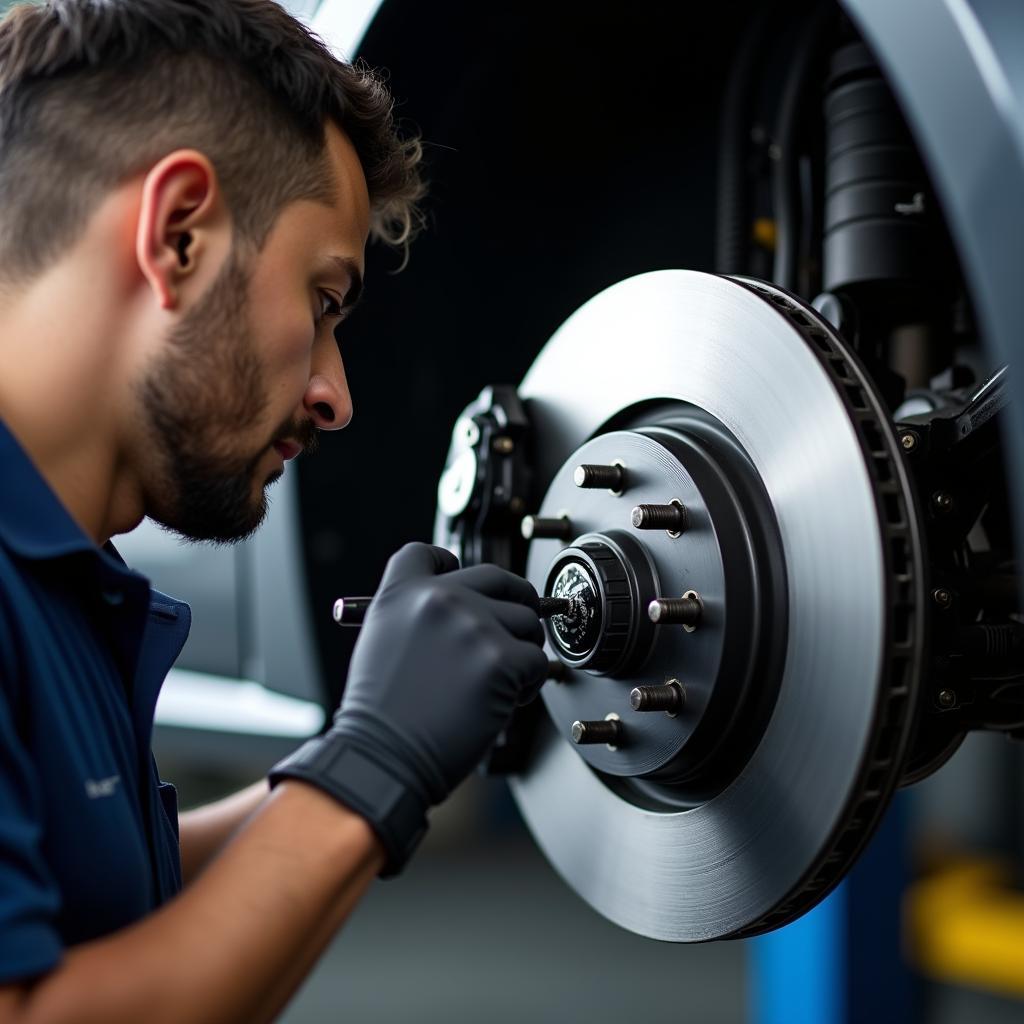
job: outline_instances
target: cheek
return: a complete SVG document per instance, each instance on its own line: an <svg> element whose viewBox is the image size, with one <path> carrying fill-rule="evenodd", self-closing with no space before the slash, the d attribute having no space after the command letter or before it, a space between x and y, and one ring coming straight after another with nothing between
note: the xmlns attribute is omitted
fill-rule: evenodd
<svg viewBox="0 0 1024 1024"><path fill-rule="evenodd" d="M315 334L309 311L304 309L287 317L279 310L261 332L264 339L264 362L267 389L282 399L297 402L304 391L310 375L311 357Z"/></svg>

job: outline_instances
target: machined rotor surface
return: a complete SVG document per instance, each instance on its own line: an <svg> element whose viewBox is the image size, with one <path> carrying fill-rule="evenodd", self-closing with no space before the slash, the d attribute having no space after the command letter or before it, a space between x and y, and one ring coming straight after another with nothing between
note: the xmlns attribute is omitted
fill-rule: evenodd
<svg viewBox="0 0 1024 1024"><path fill-rule="evenodd" d="M833 333L814 313L768 286L686 271L661 271L623 281L595 297L572 316L547 345L520 388L535 429L538 478L546 483L583 444L626 421L642 425L644 409L676 403L702 411L724 426L749 459L771 506L785 570L786 620L784 658L775 699L756 746L728 784L688 809L654 808L586 761L562 730L545 720L529 769L512 779L513 792L539 845L570 884L603 915L638 934L673 941L697 941L748 934L774 927L806 910L833 886L877 822L898 777L908 738L916 677L913 666L923 641L914 603L922 572L912 499L893 433L867 378ZM530 557L529 577L543 591L554 548L547 540L543 558ZM894 634L897 604L902 624Z"/></svg>

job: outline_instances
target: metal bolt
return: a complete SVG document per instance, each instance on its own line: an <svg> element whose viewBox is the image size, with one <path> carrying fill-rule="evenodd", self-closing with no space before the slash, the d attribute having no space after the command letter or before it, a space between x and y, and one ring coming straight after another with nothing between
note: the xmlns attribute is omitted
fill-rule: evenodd
<svg viewBox="0 0 1024 1024"><path fill-rule="evenodd" d="M576 486L581 488L598 489L607 489L619 494L624 490L625 476L624 468L620 464L602 465L585 464L579 466L575 469L573 478Z"/></svg>
<svg viewBox="0 0 1024 1024"><path fill-rule="evenodd" d="M620 720L616 717L609 717L604 720L578 721L572 722L571 731L572 742L578 745L603 743L613 747L621 739L622 727Z"/></svg>
<svg viewBox="0 0 1024 1024"><path fill-rule="evenodd" d="M947 512L951 510L953 505L953 498L948 492L942 491L938 491L933 494L932 499L934 506L941 512Z"/></svg>
<svg viewBox="0 0 1024 1024"><path fill-rule="evenodd" d="M539 604L539 616L546 619L554 616L569 614L573 606L573 601L567 598L563 598L541 597Z"/></svg>
<svg viewBox="0 0 1024 1024"><path fill-rule="evenodd" d="M515 445L514 441L508 436L501 435L492 439L492 449L499 454L510 454L514 451Z"/></svg>
<svg viewBox="0 0 1024 1024"><path fill-rule="evenodd" d="M689 591L680 598L661 598L651 601L648 607L648 614L651 621L657 625L666 625L675 624L682 625L689 631L695 629L702 615L703 607L699 595L693 591Z"/></svg>
<svg viewBox="0 0 1024 1024"><path fill-rule="evenodd" d="M938 693L938 702L941 707L947 709L955 706L957 698L955 692L950 689L944 689Z"/></svg>
<svg viewBox="0 0 1024 1024"><path fill-rule="evenodd" d="M900 442L902 447L906 452L910 453L916 450L919 444L919 437L915 431L907 431L900 435Z"/></svg>
<svg viewBox="0 0 1024 1024"><path fill-rule="evenodd" d="M674 537L678 537L687 528L689 516L684 505L675 498L669 504L641 504L635 507L632 512L632 524L634 528L642 530L664 530Z"/></svg>
<svg viewBox="0 0 1024 1024"><path fill-rule="evenodd" d="M953 596L951 591L944 587L937 587L932 592L932 596L934 601L939 607L944 608L950 607L953 601Z"/></svg>
<svg viewBox="0 0 1024 1024"><path fill-rule="evenodd" d="M480 430L478 425L471 418L463 418L457 423L455 432L460 435L465 444L471 447L475 447L478 443L480 439Z"/></svg>
<svg viewBox="0 0 1024 1024"><path fill-rule="evenodd" d="M684 692L678 680L670 680L667 684L659 685L636 686L630 693L630 703L633 710L639 712L663 711L672 718L682 709L685 698Z"/></svg>
<svg viewBox="0 0 1024 1024"><path fill-rule="evenodd" d="M567 540L572 536L573 530L572 524L567 515L556 518L544 518L530 515L523 518L521 525L522 536L526 539L558 539Z"/></svg>

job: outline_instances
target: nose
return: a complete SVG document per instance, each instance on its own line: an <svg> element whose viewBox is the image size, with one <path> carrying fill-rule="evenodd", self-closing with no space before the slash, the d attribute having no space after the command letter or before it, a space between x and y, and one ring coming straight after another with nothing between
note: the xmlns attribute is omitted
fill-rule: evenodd
<svg viewBox="0 0 1024 1024"><path fill-rule="evenodd" d="M347 426L353 416L353 407L343 361L337 346L332 342L321 347L321 352L315 352L310 377L303 399L304 409L317 428L324 431L338 430Z"/></svg>

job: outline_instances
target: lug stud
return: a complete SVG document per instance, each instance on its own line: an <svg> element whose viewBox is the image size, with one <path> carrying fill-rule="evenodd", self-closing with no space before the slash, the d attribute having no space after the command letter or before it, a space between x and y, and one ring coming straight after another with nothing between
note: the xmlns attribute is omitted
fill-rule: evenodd
<svg viewBox="0 0 1024 1024"><path fill-rule="evenodd" d="M621 740L622 728L621 721L616 717L603 720L579 721L572 722L571 731L572 740L576 745L595 744L606 744L610 746L616 745Z"/></svg>
<svg viewBox="0 0 1024 1024"><path fill-rule="evenodd" d="M648 685L635 687L630 693L630 703L633 710L639 712L649 712L662 711L673 717L682 709L685 699L684 691L677 680L672 680L662 685Z"/></svg>
<svg viewBox="0 0 1024 1024"><path fill-rule="evenodd" d="M575 469L573 478L576 486L581 488L596 489L607 489L615 493L620 493L624 490L625 480L624 468L620 464L602 465L585 464L579 466Z"/></svg>
<svg viewBox="0 0 1024 1024"><path fill-rule="evenodd" d="M678 537L687 528L689 517L686 509L679 500L673 499L670 503L662 505L654 504L641 504L635 507L632 512L632 524L634 528L641 530L664 530L674 537Z"/></svg>
<svg viewBox="0 0 1024 1024"><path fill-rule="evenodd" d="M648 607L649 618L655 625L681 625L689 631L694 630L702 617L703 607L700 597L695 591L689 591L680 598L661 598L651 601Z"/></svg>
<svg viewBox="0 0 1024 1024"><path fill-rule="evenodd" d="M529 515L524 517L521 523L522 536L527 540L536 539L554 539L567 540L571 538L573 531L572 524L568 516L562 516L558 518L546 518Z"/></svg>

